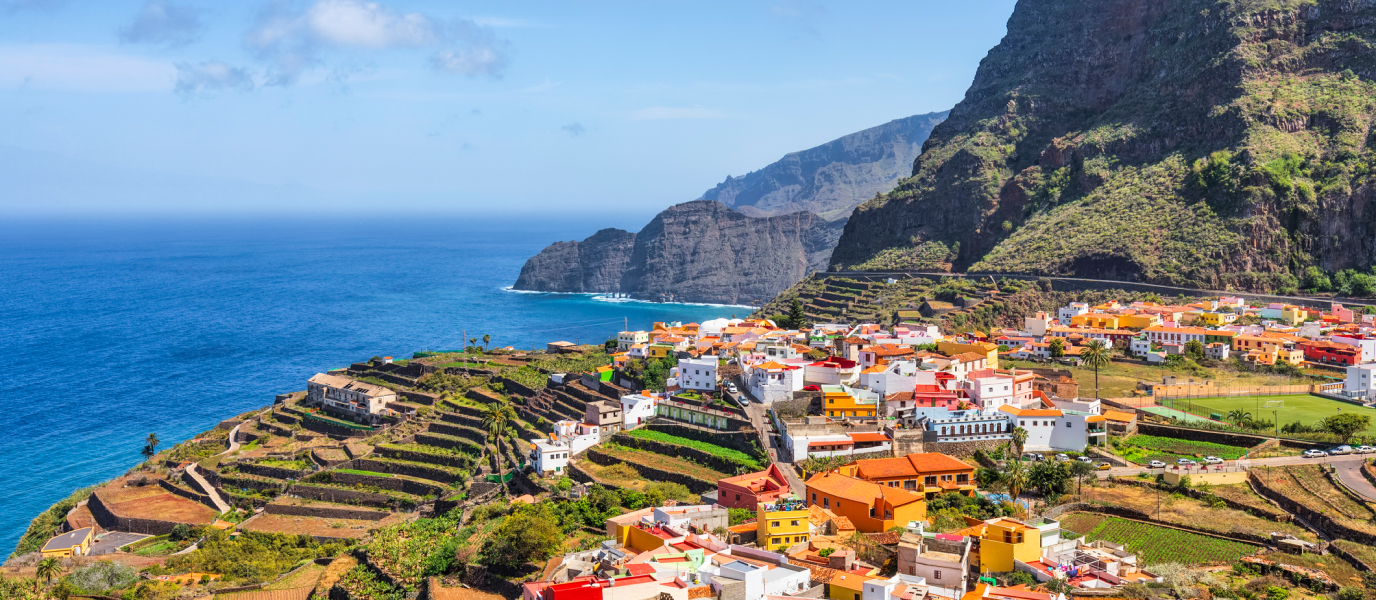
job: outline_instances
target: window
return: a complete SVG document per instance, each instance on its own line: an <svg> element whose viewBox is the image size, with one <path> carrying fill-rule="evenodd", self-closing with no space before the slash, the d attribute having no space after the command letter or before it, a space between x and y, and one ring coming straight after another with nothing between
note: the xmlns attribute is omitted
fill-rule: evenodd
<svg viewBox="0 0 1376 600"><path fill-rule="evenodd" d="M935 570L933 573L933 579L936 580L940 580L943 573L939 570Z"/></svg>
<svg viewBox="0 0 1376 600"><path fill-rule="evenodd" d="M815 504L817 503L817 495L814 491L814 493L812 493L812 503Z"/></svg>
<svg viewBox="0 0 1376 600"><path fill-rule="evenodd" d="M916 575L916 570L915 566L910 565L909 570L909 575Z"/></svg>
<svg viewBox="0 0 1376 600"><path fill-rule="evenodd" d="M775 528L779 527L780 523L779 521L772 521L770 527Z"/></svg>
<svg viewBox="0 0 1376 600"><path fill-rule="evenodd" d="M829 498L823 498L823 507L825 508L829 508ZM815 498L814 501L815 503Z"/></svg>
<svg viewBox="0 0 1376 600"><path fill-rule="evenodd" d="M927 485L933 485L937 484L937 476L926 476L924 479L924 483Z"/></svg>
<svg viewBox="0 0 1376 600"><path fill-rule="evenodd" d="M735 494L735 500L739 501L741 498L740 494Z"/></svg>
<svg viewBox="0 0 1376 600"><path fill-rule="evenodd" d="M791 526L797 526L799 525L799 521L797 520L792 520L791 522Z"/></svg>
<svg viewBox="0 0 1376 600"><path fill-rule="evenodd" d="M1069 422L1067 422L1066 425L1069 428L1073 427L1071 426L1073 425Z"/></svg>

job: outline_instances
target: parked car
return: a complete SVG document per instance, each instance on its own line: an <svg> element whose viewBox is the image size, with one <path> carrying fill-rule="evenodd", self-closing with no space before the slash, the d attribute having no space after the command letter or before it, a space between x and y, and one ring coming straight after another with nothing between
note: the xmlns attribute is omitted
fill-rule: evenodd
<svg viewBox="0 0 1376 600"><path fill-rule="evenodd" d="M1215 456L1207 456L1202 460L1207 464L1223 464L1225 460Z"/></svg>
<svg viewBox="0 0 1376 600"><path fill-rule="evenodd" d="M728 392L734 394L738 393L738 389L734 382L729 382L725 385Z"/></svg>
<svg viewBox="0 0 1376 600"><path fill-rule="evenodd" d="M1107 462L1100 462L1095 465L1097 470L1110 470L1113 466Z"/></svg>
<svg viewBox="0 0 1376 600"><path fill-rule="evenodd" d="M1312 450L1307 450L1302 453L1304 458L1317 458L1324 457L1328 456L1328 453L1324 451L1311 449Z"/></svg>
<svg viewBox="0 0 1376 600"><path fill-rule="evenodd" d="M1363 445L1357 448L1356 451L1363 454L1376 453L1376 447L1367 446Z"/></svg>
<svg viewBox="0 0 1376 600"><path fill-rule="evenodd" d="M1328 450L1327 453L1330 455L1343 455L1350 454L1354 451L1352 447L1348 445L1341 445Z"/></svg>
<svg viewBox="0 0 1376 600"><path fill-rule="evenodd" d="M1167 465L1163 462L1158 460L1153 460L1149 462L1149 468L1154 469L1159 469L1166 468Z"/></svg>
<svg viewBox="0 0 1376 600"><path fill-rule="evenodd" d="M737 396L739 401L742 406L749 405L750 401L748 397L744 395Z"/></svg>
<svg viewBox="0 0 1376 600"><path fill-rule="evenodd" d="M1080 462L1089 463L1093 463L1092 459L1086 456L1081 456L1076 459Z"/></svg>
<svg viewBox="0 0 1376 600"><path fill-rule="evenodd" d="M1064 454L1065 453L1060 453L1055 456L1055 460L1059 462L1066 462L1070 460L1068 455Z"/></svg>
<svg viewBox="0 0 1376 600"><path fill-rule="evenodd" d="M1022 457L1022 461L1039 461L1043 460L1042 455L1034 453L1024 453Z"/></svg>
<svg viewBox="0 0 1376 600"><path fill-rule="evenodd" d="M1197 462L1191 459L1185 458L1177 459L1176 464L1180 466L1197 466Z"/></svg>

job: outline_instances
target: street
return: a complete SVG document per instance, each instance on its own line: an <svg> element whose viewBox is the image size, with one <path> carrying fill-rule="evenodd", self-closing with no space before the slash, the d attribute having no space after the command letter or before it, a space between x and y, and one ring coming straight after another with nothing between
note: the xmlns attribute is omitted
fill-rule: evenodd
<svg viewBox="0 0 1376 600"><path fill-rule="evenodd" d="M768 435L766 424L766 407L750 396L742 381L737 381L738 390L736 394L725 393L738 403L743 405L745 412L753 426L759 434L761 447L768 453L771 463L778 463L781 470L788 480L792 493L804 498L806 488L803 482L798 476L792 465L781 460L781 456L788 456L788 451L784 448L778 447L775 436ZM750 398L748 403L741 403L739 397Z"/></svg>

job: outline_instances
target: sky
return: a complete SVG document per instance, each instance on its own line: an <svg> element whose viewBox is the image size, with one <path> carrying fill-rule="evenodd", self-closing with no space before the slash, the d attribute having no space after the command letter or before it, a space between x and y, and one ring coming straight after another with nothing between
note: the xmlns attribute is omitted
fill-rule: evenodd
<svg viewBox="0 0 1376 600"><path fill-rule="evenodd" d="M729 175L743 175L783 156L890 120L949 108L961 99L980 61L1002 36L1015 0L828 2L805 0L694 2L317 0L167 1L0 0L0 189L0 215L49 215L280 212L507 212L593 216L602 211L650 215L671 204L691 200Z"/></svg>

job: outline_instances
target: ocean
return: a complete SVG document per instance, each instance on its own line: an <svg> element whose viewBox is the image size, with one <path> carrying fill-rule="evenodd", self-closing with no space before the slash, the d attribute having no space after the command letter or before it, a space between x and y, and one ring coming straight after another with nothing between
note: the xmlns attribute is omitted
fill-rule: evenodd
<svg viewBox="0 0 1376 600"><path fill-rule="evenodd" d="M524 261L552 241L581 239L608 223L551 218L441 217L411 218L314 218L10 221L0 239L0 347L9 362L0 395L10 412L0 449L6 467L0 477L0 547L12 549L34 516L75 489L116 477L139 463L143 438L155 432L167 447L208 429L225 418L271 403L275 394L302 389L310 375L376 355L409 357L413 351L461 349L464 337L492 336L492 347L540 348L548 341L601 342L628 326L647 329L653 321L697 321L750 313L745 307L607 301L588 295L508 292Z"/></svg>

